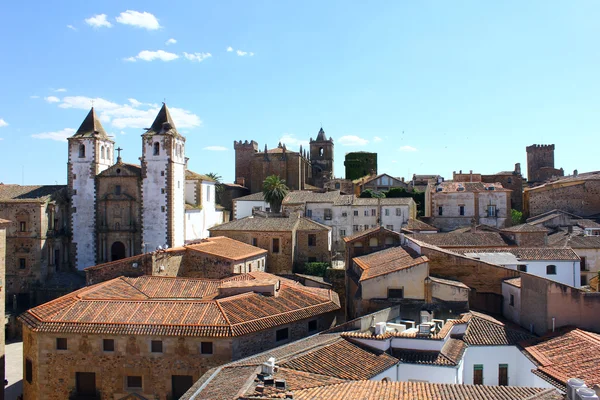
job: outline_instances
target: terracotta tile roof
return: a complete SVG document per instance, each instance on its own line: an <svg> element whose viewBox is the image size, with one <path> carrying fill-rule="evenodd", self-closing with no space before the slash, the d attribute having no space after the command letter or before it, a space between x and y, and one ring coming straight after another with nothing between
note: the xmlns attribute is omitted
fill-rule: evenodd
<svg viewBox="0 0 600 400"><path fill-rule="evenodd" d="M449 338L440 351L423 351L408 349L396 348L392 348L392 355L397 358L403 363L416 364L422 364L446 366L454 366L458 365L467 346L462 340Z"/></svg>
<svg viewBox="0 0 600 400"><path fill-rule="evenodd" d="M570 248L558 248L542 247L536 248L514 247L507 248L479 248L475 249L461 248L453 248L451 251L461 254L482 253L509 253L521 260L558 260L579 261L579 256Z"/></svg>
<svg viewBox="0 0 600 400"><path fill-rule="evenodd" d="M518 278L507 279L502 282L513 286L519 288L521 287L521 277L516 277Z"/></svg>
<svg viewBox="0 0 600 400"><path fill-rule="evenodd" d="M264 196L262 192L259 192L240 197L233 199L234 203L236 201L265 201Z"/></svg>
<svg viewBox="0 0 600 400"><path fill-rule="evenodd" d="M0 202L16 202L39 201L45 201L50 200L52 196L58 194L58 192L68 187L65 185L27 185L5 184L0 183Z"/></svg>
<svg viewBox="0 0 600 400"><path fill-rule="evenodd" d="M185 174L185 179L188 180L200 180L210 182L216 182L214 179L206 175L197 173L186 169Z"/></svg>
<svg viewBox="0 0 600 400"><path fill-rule="evenodd" d="M194 397L195 400L217 400L215 399L231 400L236 399L244 393L243 387L256 377L257 366L246 366L244 367L222 367L211 370L208 372L217 372L206 385L198 396Z"/></svg>
<svg viewBox="0 0 600 400"><path fill-rule="evenodd" d="M362 238L378 232L384 232L398 236L398 238L401 237L399 233L388 229L382 226L378 226L362 231L358 232L350 236L344 237L343 239L345 243L351 242L359 238Z"/></svg>
<svg viewBox="0 0 600 400"><path fill-rule="evenodd" d="M583 379L589 387L600 384L600 339L600 335L572 327L567 327L542 337L520 343L525 352L533 358L538 365L538 372L564 385L569 378L576 378Z"/></svg>
<svg viewBox="0 0 600 400"><path fill-rule="evenodd" d="M200 243L192 244L184 247L187 249L232 260L241 260L268 253L267 250L262 249L239 241L222 236L203 239Z"/></svg>
<svg viewBox="0 0 600 400"><path fill-rule="evenodd" d="M560 177L542 184L538 186L524 189L527 191L535 191L540 189L551 188L558 184L567 183L581 182L582 183L589 180L600 180L600 171L591 171L593 172L581 173L575 176L571 175L571 176Z"/></svg>
<svg viewBox="0 0 600 400"><path fill-rule="evenodd" d="M418 255L416 252L408 247L404 248L400 247L394 247L363 256L353 258L353 262L362 270L360 281L362 281L386 274L394 272L428 262L427 257Z"/></svg>
<svg viewBox="0 0 600 400"><path fill-rule="evenodd" d="M315 203L333 203L339 198L340 194L339 190L317 193L311 191L303 190L297 191L290 191L284 199L282 204L287 205L292 204Z"/></svg>
<svg viewBox="0 0 600 400"><path fill-rule="evenodd" d="M462 247L503 247L509 245L499 233L489 232L467 233L451 233L419 234L412 234L411 237L417 240L443 248Z"/></svg>
<svg viewBox="0 0 600 400"><path fill-rule="evenodd" d="M466 316L469 320L463 340L470 346L488 346L511 345L515 345L524 340L530 339L534 336L516 325L507 322L503 322L488 315L472 311Z"/></svg>
<svg viewBox="0 0 600 400"><path fill-rule="evenodd" d="M547 229L542 226L535 225L527 223L523 223L525 224L521 224L502 229L502 231L511 232L517 232L532 233L537 232L544 233L548 232L548 229Z"/></svg>
<svg viewBox="0 0 600 400"><path fill-rule="evenodd" d="M578 219L580 220L575 220L576 225L584 229L589 228L599 229L600 228L600 224L592 220L588 219Z"/></svg>
<svg viewBox="0 0 600 400"><path fill-rule="evenodd" d="M335 400L339 399L352 400L372 400L389 399L412 400L418 399L437 400L455 400L459 399L474 400L520 400L547 391L547 389L509 386L460 385L456 384L439 384L419 382L402 382L372 381L355 381L351 382L299 390L293 392L295 400L311 400L315 399L326 400Z"/></svg>
<svg viewBox="0 0 600 400"><path fill-rule="evenodd" d="M323 230L332 229L330 228L303 217L300 218L270 217L265 218L261 217L247 217L229 222L215 226L209 229L210 232L228 231L246 231L250 232L257 231L286 232L290 232L299 225L303 227L312 230L316 229Z"/></svg>
<svg viewBox="0 0 600 400"><path fill-rule="evenodd" d="M416 219L410 218L407 223L407 224L405 228L409 230L420 231L424 230L425 231L440 231L435 227L430 225L422 221Z"/></svg>
<svg viewBox="0 0 600 400"><path fill-rule="evenodd" d="M411 198L380 198L382 199L374 198L365 198L355 197L352 205L359 206L375 206L380 205L384 206L405 205L409 205L415 201Z"/></svg>
<svg viewBox="0 0 600 400"><path fill-rule="evenodd" d="M34 331L48 332L173 335L221 337L242 335L308 318L339 309L339 300L336 294L327 289L308 288L286 279L282 279L278 296L265 296L252 292L217 299L219 285L234 279L259 280L275 276L264 273L249 273L222 280L199 279L146 276L135 278L121 277L82 289L29 310L19 317Z"/></svg>
<svg viewBox="0 0 600 400"><path fill-rule="evenodd" d="M364 348L358 345L354 344L340 337L337 341L300 356L294 358L280 365L286 368L318 374L322 374L342 379L350 379L354 380L369 379L390 368L397 364L398 360L384 352Z"/></svg>
<svg viewBox="0 0 600 400"><path fill-rule="evenodd" d="M584 236L565 233L558 233L548 236L549 244L553 246L570 248L577 249L600 249L600 236Z"/></svg>
<svg viewBox="0 0 600 400"><path fill-rule="evenodd" d="M479 224L475 226L476 227L470 226L455 229L450 232L451 233L472 233L493 232L500 232L500 229L484 224Z"/></svg>
<svg viewBox="0 0 600 400"><path fill-rule="evenodd" d="M446 193L474 192L482 192L487 190L491 187L493 187L493 190L499 192L510 192L510 190L505 188L499 183L468 182L442 182L436 186L436 190L433 194ZM465 190L459 191L459 187L465 188L463 189ZM437 191L441 186L442 191Z"/></svg>
<svg viewBox="0 0 600 400"><path fill-rule="evenodd" d="M437 277L429 276L428 279L434 282L440 283L443 284L450 285L463 288L464 289L469 289L469 287L461 282L459 281L452 280L439 278Z"/></svg>

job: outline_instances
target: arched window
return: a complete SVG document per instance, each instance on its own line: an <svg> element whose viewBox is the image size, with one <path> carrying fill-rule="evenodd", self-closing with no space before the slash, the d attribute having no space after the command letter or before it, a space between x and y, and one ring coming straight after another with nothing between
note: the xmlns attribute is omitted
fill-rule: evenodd
<svg viewBox="0 0 600 400"><path fill-rule="evenodd" d="M85 146L84 144L80 144L79 147L79 158L84 158L85 156Z"/></svg>
<svg viewBox="0 0 600 400"><path fill-rule="evenodd" d="M101 146L101 159L105 159L105 150L104 146Z"/></svg>
<svg viewBox="0 0 600 400"><path fill-rule="evenodd" d="M325 148L321 147L319 149L319 156L323 156L324 154L324 149Z"/></svg>
<svg viewBox="0 0 600 400"><path fill-rule="evenodd" d="M159 155L160 153L160 144L157 142L155 142L153 146L153 155Z"/></svg>

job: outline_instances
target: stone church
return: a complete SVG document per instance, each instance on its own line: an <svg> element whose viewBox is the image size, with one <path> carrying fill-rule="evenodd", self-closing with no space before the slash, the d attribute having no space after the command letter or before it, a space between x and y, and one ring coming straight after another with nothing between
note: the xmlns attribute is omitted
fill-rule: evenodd
<svg viewBox="0 0 600 400"><path fill-rule="evenodd" d="M121 148L116 149L118 156L114 162L115 144L103 128L93 107L74 135L68 139L68 192L71 199L70 216L70 226L73 237L70 254L72 264L81 269L103 262L116 260L161 248L181 246L188 240L208 237L208 228L223 222L223 213L217 209L215 201L215 182L208 177L186 170L187 160L185 156L185 137L178 133L167 107L164 103L155 120L142 136L142 150L141 165L124 163L120 156Z"/></svg>
<svg viewBox="0 0 600 400"><path fill-rule="evenodd" d="M290 151L281 142L275 149L268 149L266 145L262 153L258 148L258 143L253 140L249 142L234 141L235 159L235 182L249 189L251 194L262 191L262 185L265 178L271 175L278 175L282 179L286 181L286 185L292 190L301 190L310 189L315 187L322 188L325 182L333 177L334 149L333 138L327 138L322 127L318 133L316 140L310 139L310 148L308 152L300 146L299 152Z"/></svg>

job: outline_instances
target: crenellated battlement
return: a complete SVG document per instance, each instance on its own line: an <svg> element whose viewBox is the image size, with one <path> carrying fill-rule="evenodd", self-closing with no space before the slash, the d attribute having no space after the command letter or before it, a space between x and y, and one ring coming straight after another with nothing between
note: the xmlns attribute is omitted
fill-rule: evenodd
<svg viewBox="0 0 600 400"><path fill-rule="evenodd" d="M555 145L553 144L546 145L538 144L533 144L535 145L528 146L527 145L526 150L529 154L529 152L542 151L554 151L555 149Z"/></svg>
<svg viewBox="0 0 600 400"><path fill-rule="evenodd" d="M256 141L252 140L249 142L248 140L242 141L243 140L237 141L234 140L234 149L237 150L242 150L242 149L258 151L258 144Z"/></svg>

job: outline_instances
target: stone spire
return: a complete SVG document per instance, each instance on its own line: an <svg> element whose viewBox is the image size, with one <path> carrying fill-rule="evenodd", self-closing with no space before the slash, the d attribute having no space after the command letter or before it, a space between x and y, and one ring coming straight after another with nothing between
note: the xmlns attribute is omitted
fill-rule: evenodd
<svg viewBox="0 0 600 400"><path fill-rule="evenodd" d="M108 139L108 136L105 131L93 107L92 107L84 120L79 128L76 132L72 137L95 137L99 138Z"/></svg>
<svg viewBox="0 0 600 400"><path fill-rule="evenodd" d="M169 111L165 103L164 103L160 110L155 119L151 127L147 129L146 135L165 134L172 134L179 137L176 128Z"/></svg>
<svg viewBox="0 0 600 400"><path fill-rule="evenodd" d="M325 135L325 133L322 127L321 127L319 131L317 136L316 141L326 141L327 139Z"/></svg>

